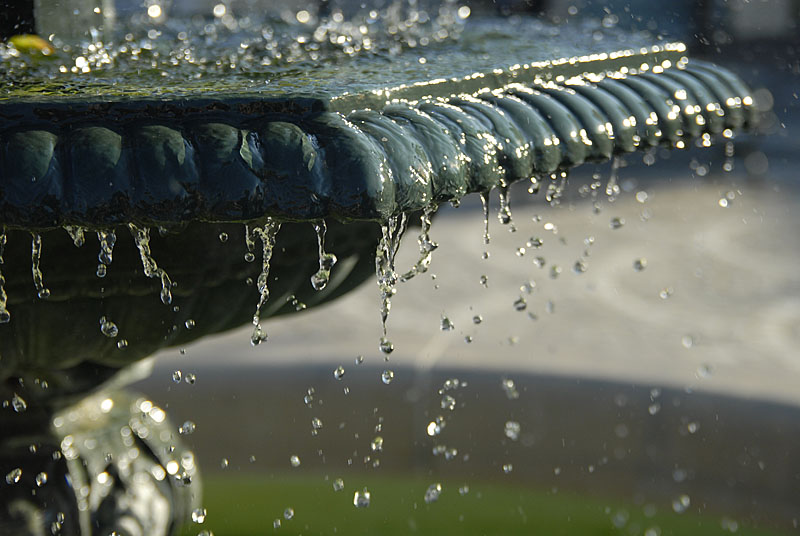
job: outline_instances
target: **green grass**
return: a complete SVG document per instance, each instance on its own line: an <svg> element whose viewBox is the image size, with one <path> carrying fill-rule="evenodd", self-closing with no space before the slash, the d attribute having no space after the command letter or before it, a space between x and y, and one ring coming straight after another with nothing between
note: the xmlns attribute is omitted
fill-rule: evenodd
<svg viewBox="0 0 800 536"><path fill-rule="evenodd" d="M425 489L434 481L428 479L401 477L385 478L352 477L345 481L345 490L334 492L332 482L306 477L284 477L273 479L235 474L231 477L206 479L204 485L204 504L209 514L204 524L185 527L183 535L196 535L202 530L211 530L217 536L245 536L271 534L300 535L378 535L385 536L414 534L431 535L506 536L520 534L529 535L628 536L645 534L648 529L655 528L653 535L708 536L732 534L721 525L721 516L692 513L676 514L665 504L647 518L642 507L559 492L554 494L541 491L473 483L466 495L459 495L460 482L441 482L443 490L438 501L427 505L424 500ZM356 509L353 504L354 491L368 486L372 501L368 508ZM740 526L736 534L740 536L773 536L779 533ZM627 523L617 528L611 520L620 510L627 514ZM294 517L288 521L282 517L286 507L294 509ZM272 522L281 518L281 526L275 530Z"/></svg>

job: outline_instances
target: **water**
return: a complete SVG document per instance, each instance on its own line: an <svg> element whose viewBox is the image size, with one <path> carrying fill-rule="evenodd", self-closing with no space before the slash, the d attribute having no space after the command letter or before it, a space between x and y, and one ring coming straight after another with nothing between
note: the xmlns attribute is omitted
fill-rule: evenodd
<svg viewBox="0 0 800 536"><path fill-rule="evenodd" d="M332 267L336 264L337 258L334 254L326 253L324 249L325 234L327 230L327 226L323 219L322 223L314 224L314 228L317 235L317 239L319 256L319 269L311 278L312 287L316 290L322 290L326 287L329 280Z"/></svg>
<svg viewBox="0 0 800 536"><path fill-rule="evenodd" d="M160 280L161 286L160 298L163 304L168 305L172 303L172 282L165 270L159 267L152 255L150 249L150 228L146 227L140 227L134 224L130 223L128 227L134 239L135 244L139 252L143 269L144 275L149 278L155 278ZM106 252L101 252L101 263L105 264L104 259L111 263L110 249ZM112 243L107 241L107 245Z"/></svg>
<svg viewBox="0 0 800 536"><path fill-rule="evenodd" d="M261 326L260 321L260 313L262 308L266 303L269 298L268 278L270 267L276 236L280 228L280 223L269 218L262 228L257 227L252 230L252 234L258 236L262 243L262 267L257 282L257 289L259 293L259 299L252 319L252 323L254 327L251 337L251 344L255 346L263 342L267 339L267 335ZM254 247L254 240L252 237L250 228L246 227L245 234L248 251Z"/></svg>

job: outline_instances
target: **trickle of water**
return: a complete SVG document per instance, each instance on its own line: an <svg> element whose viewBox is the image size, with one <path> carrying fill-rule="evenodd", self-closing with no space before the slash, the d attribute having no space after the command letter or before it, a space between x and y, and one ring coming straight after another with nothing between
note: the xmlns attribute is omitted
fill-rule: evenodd
<svg viewBox="0 0 800 536"><path fill-rule="evenodd" d="M291 466L295 468L300 466L301 462L301 461L298 455L291 455L290 460L290 462Z"/></svg>
<svg viewBox="0 0 800 536"><path fill-rule="evenodd" d="M441 331L452 331L455 327L453 323L446 315L442 315L441 318L440 327Z"/></svg>
<svg viewBox="0 0 800 536"><path fill-rule="evenodd" d="M119 333L118 328L114 322L110 321L103 315L99 320L100 325L100 329L103 335L107 337L112 338L117 337L118 333Z"/></svg>
<svg viewBox="0 0 800 536"><path fill-rule="evenodd" d="M480 192L480 198L482 203L484 222L483 244L488 245L491 239L489 231L489 219L490 203L489 192Z"/></svg>
<svg viewBox="0 0 800 536"><path fill-rule="evenodd" d="M440 483L434 483L429 486L426 491L424 497L425 502L429 504L437 501L442 491L442 487Z"/></svg>
<svg viewBox="0 0 800 536"><path fill-rule="evenodd" d="M371 500L371 495L366 486L363 490L354 492L354 496L353 503L356 508L364 508L369 507Z"/></svg>
<svg viewBox="0 0 800 536"><path fill-rule="evenodd" d="M65 231L68 233L76 247L82 247L85 242L85 229L79 226L68 226L70 225L64 227Z"/></svg>
<svg viewBox="0 0 800 536"><path fill-rule="evenodd" d="M317 236L319 260L319 269L311 278L312 287L318 291L322 290L326 287L329 280L332 267L336 264L337 258L334 254L326 253L324 249L324 244L327 226L324 220L319 223L314 223L314 228Z"/></svg>
<svg viewBox="0 0 800 536"><path fill-rule="evenodd" d="M11 485L15 484L19 482L22 476L22 468L15 468L5 475L5 479L7 484Z"/></svg>
<svg viewBox="0 0 800 536"><path fill-rule="evenodd" d="M7 308L7 295L5 289L5 279L0 268L0 325L1 324L10 322L11 316ZM7 239L5 227L0 227L0 267L4 264L3 255Z"/></svg>
<svg viewBox="0 0 800 536"><path fill-rule="evenodd" d="M513 233L516 229L513 224L510 203L510 196L508 186L500 186L498 189L499 193L500 207L498 213L498 218L502 225L510 225L510 229Z"/></svg>
<svg viewBox="0 0 800 536"><path fill-rule="evenodd" d="M113 259L113 251L116 241L115 231L113 230L101 230L96 233L100 247L98 255L98 259L99 263L97 269L96 275L100 278L106 277L107 272L107 268L111 263Z"/></svg>
<svg viewBox="0 0 800 536"><path fill-rule="evenodd" d="M267 335L260 325L260 311L269 298L268 279L270 264L276 237L281 224L271 218L267 218L266 222L263 227L258 227L252 230L246 225L245 230L246 241L248 250L255 246L253 236L257 235L262 243L262 269L257 281L257 289L260 296L252 321L254 328L251 338L251 344L255 346L263 342L267 339Z"/></svg>
<svg viewBox="0 0 800 536"><path fill-rule="evenodd" d="M172 283L166 271L159 267L152 256L150 248L150 229L146 227L141 227L129 222L128 227L134 239L136 245L139 252L145 276L149 278L158 278L161 282L161 287L160 297L163 304L167 305L172 302L172 295L171 293Z"/></svg>
<svg viewBox="0 0 800 536"><path fill-rule="evenodd" d="M391 370L384 370L381 375L381 379L384 384L388 385L393 381L394 377L394 372Z"/></svg>
<svg viewBox="0 0 800 536"><path fill-rule="evenodd" d="M505 436L513 441L518 441L521 430L521 426L518 422L514 421L508 421L505 423L504 432Z"/></svg>
<svg viewBox="0 0 800 536"><path fill-rule="evenodd" d="M407 227L407 217L405 213L398 216L393 216L385 223L381 224L382 237L376 250L376 274L381 300L381 306L380 310L383 336L380 346L381 351L386 355L393 350L390 343L386 346L384 342L387 334L386 323L391 307L391 298L396 292L396 285L398 278L394 263L401 239Z"/></svg>
<svg viewBox="0 0 800 536"><path fill-rule="evenodd" d="M18 413L24 413L27 409L27 404L25 400L20 396L16 393L14 393L11 400L11 404L14 411Z"/></svg>
<svg viewBox="0 0 800 536"><path fill-rule="evenodd" d="M342 478L338 478L333 481L332 487L333 486L334 491L342 491L344 488L344 481Z"/></svg>
<svg viewBox="0 0 800 536"><path fill-rule="evenodd" d="M338 380L342 379L345 373L345 370L343 366L339 365L333 372L334 378Z"/></svg>
<svg viewBox="0 0 800 536"><path fill-rule="evenodd" d="M207 513L206 509L202 508L195 508L191 514L191 518L194 523L200 524L204 523Z"/></svg>
<svg viewBox="0 0 800 536"><path fill-rule="evenodd" d="M421 230L418 239L420 257L416 264L399 278L400 282L405 282L411 279L416 275L426 273L430 266L432 258L432 253L439 247L438 243L432 241L430 237L430 231L432 224L432 218L438 207L434 205L425 208L420 218L421 222Z"/></svg>
<svg viewBox="0 0 800 536"><path fill-rule="evenodd" d="M31 266L34 285L37 291L37 294L40 299L46 299L50 297L50 290L45 287L43 280L43 276L40 267L42 248L42 237L37 233L31 233L32 237L32 246L31 250L32 266Z"/></svg>
<svg viewBox="0 0 800 536"><path fill-rule="evenodd" d="M180 426L178 430L179 434L184 435L189 435L193 433L196 429L196 425L193 421L187 420Z"/></svg>

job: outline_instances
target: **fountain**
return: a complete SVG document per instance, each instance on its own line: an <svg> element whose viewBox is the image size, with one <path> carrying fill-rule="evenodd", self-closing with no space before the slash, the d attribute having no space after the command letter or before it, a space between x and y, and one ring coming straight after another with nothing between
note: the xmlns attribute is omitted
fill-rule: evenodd
<svg viewBox="0 0 800 536"><path fill-rule="evenodd" d="M43 57L6 47L7 82L0 97L0 267L0 360L6 404L3 470L7 524L22 522L67 534L115 531L124 534L170 534L189 518L205 518L194 456L181 442L195 431L191 420L176 428L154 402L117 389L137 373L136 363L162 348L180 347L200 337L251 323L253 346L267 340L263 319L322 304L344 295L377 271L383 328L380 350L388 356L392 348L386 324L397 281L426 272L435 245L428 234L437 206L460 203L468 193L481 193L488 214L488 193L500 191L502 222L512 225L508 191L519 180L557 205L569 170L584 163L617 162L627 153L710 144L755 125L757 111L748 88L730 71L687 57L685 45L587 24L569 36L538 20L469 19L470 9L446 2L435 17L409 6L414 16L390 8L354 18L297 11L291 20L236 20L222 2L206 20L172 23L163 12L149 9L132 20L129 34L115 28L117 41L74 43L52 38L55 52ZM404 277L396 272L395 257L408 221L421 220L420 260ZM524 34L549 35L541 45L516 38ZM621 193L613 175L605 189L612 199ZM369 505L369 493L356 491L355 506ZM432 487L424 502L435 502L442 488Z"/></svg>

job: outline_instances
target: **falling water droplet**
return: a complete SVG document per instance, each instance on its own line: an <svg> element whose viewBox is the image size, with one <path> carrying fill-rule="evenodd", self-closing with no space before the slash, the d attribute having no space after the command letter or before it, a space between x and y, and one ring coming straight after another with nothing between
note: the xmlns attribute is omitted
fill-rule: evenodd
<svg viewBox="0 0 800 536"><path fill-rule="evenodd" d="M447 316L443 315L441 316L440 327L441 331L452 331L455 327L453 323Z"/></svg>
<svg viewBox="0 0 800 536"><path fill-rule="evenodd" d="M218 236L219 240L221 243L225 243L227 242L229 237L227 233L225 232L220 232L220 233Z"/></svg>
<svg viewBox="0 0 800 536"><path fill-rule="evenodd" d="M381 436L376 436L372 441L370 445L371 451L374 452L382 452L384 440Z"/></svg>
<svg viewBox="0 0 800 536"><path fill-rule="evenodd" d="M292 507L287 507L284 511L283 515L286 520L291 520L294 516L295 513Z"/></svg>
<svg viewBox="0 0 800 536"><path fill-rule="evenodd" d="M521 296L513 303L513 305L515 310L518 311L524 311L527 307L527 303L525 299Z"/></svg>
<svg viewBox="0 0 800 536"><path fill-rule="evenodd" d="M394 377L394 372L391 370L384 370L381 375L381 379L384 384L388 385L393 381Z"/></svg>
<svg viewBox="0 0 800 536"><path fill-rule="evenodd" d="M454 411L457 404L456 399L452 396L447 394L442 397L440 402L440 406L442 409L446 409L450 411Z"/></svg>
<svg viewBox="0 0 800 536"><path fill-rule="evenodd" d="M332 267L337 263L337 257L333 254L325 252L324 245L327 226L324 220L319 223L315 223L314 227L317 237L319 261L319 269L311 278L312 287L318 291L323 290L327 285L330 278L330 274Z"/></svg>
<svg viewBox="0 0 800 536"><path fill-rule="evenodd" d="M119 332L118 328L115 323L109 320L104 316L99 319L101 333L105 336L109 338L113 338L117 337Z"/></svg>
<svg viewBox="0 0 800 536"><path fill-rule="evenodd" d="M335 492L342 491L344 488L344 481L342 478L338 478L333 481L333 488Z"/></svg>
<svg viewBox="0 0 800 536"><path fill-rule="evenodd" d="M507 398L511 400L519 398L519 393L515 384L514 380L505 377L502 381L501 386L507 397Z"/></svg>
<svg viewBox="0 0 800 536"><path fill-rule="evenodd" d="M355 364L358 365L363 364L364 360L364 356L362 355L360 355L355 358Z"/></svg>
<svg viewBox="0 0 800 536"><path fill-rule="evenodd" d="M301 462L301 461L298 455L291 455L290 460L290 462L291 466L295 468L300 466Z"/></svg>
<svg viewBox="0 0 800 536"><path fill-rule="evenodd" d="M321 419L317 417L313 417L311 421L313 431L314 430L318 430L322 429L323 425L323 423Z"/></svg>
<svg viewBox="0 0 800 536"><path fill-rule="evenodd" d="M463 496L468 494L469 492L469 486L467 485L462 485L458 490L459 494Z"/></svg>
<svg viewBox="0 0 800 536"><path fill-rule="evenodd" d="M37 474L35 478L35 482L37 487L41 487L47 484L48 480L48 476L46 472L41 472Z"/></svg>
<svg viewBox="0 0 800 536"><path fill-rule="evenodd" d="M196 424L188 419L180 426L178 430L179 434L184 435L189 435L193 433L196 429Z"/></svg>
<svg viewBox="0 0 800 536"><path fill-rule="evenodd" d="M117 348L120 349L124 349L128 347L128 341L125 339L120 339L117 343Z"/></svg>
<svg viewBox="0 0 800 536"><path fill-rule="evenodd" d="M355 491L354 496L353 503L356 508L364 508L369 507L371 500L371 495L366 487L361 491Z"/></svg>
<svg viewBox="0 0 800 536"><path fill-rule="evenodd" d="M540 248L543 244L543 240L537 237L531 237L527 243L526 244L527 247L531 248L536 249Z"/></svg>
<svg viewBox="0 0 800 536"><path fill-rule="evenodd" d="M11 485L15 484L19 482L22 476L22 468L15 468L5 475L5 479L7 484Z"/></svg>
<svg viewBox="0 0 800 536"><path fill-rule="evenodd" d="M425 502L429 504L437 501L438 500L442 490L442 487L440 483L430 484L425 493L424 498Z"/></svg>
<svg viewBox="0 0 800 536"><path fill-rule="evenodd" d="M207 513L206 509L202 508L195 508L191 514L191 518L194 523L200 524L204 523Z"/></svg>
<svg viewBox="0 0 800 536"><path fill-rule="evenodd" d="M639 258L634 260L633 264L633 268L636 272L640 272L644 270L647 266L647 259L645 258Z"/></svg>
<svg viewBox="0 0 800 536"><path fill-rule="evenodd" d="M282 525L281 519L277 518L273 520L273 527L274 529L278 529L281 527L281 523Z"/></svg>
<svg viewBox="0 0 800 536"><path fill-rule="evenodd" d="M514 421L507 421L505 424L504 433L506 437L514 441L518 440L521 430L521 426L518 422Z"/></svg>
<svg viewBox="0 0 800 536"><path fill-rule="evenodd" d="M343 366L339 365L333 372L334 378L341 381L345 373L345 370Z"/></svg>
<svg viewBox="0 0 800 536"><path fill-rule="evenodd" d="M24 413L27 409L27 404L25 400L20 396L18 394L14 393L11 400L12 407L16 413Z"/></svg>
<svg viewBox="0 0 800 536"><path fill-rule="evenodd" d="M31 233L32 239L32 245L31 252L32 263L31 267L33 280L39 299L46 299L50 297L50 290L45 287L43 280L43 276L40 268L40 264L42 251L42 236L36 233Z"/></svg>
<svg viewBox="0 0 800 536"><path fill-rule="evenodd" d="M194 320L192 319L187 319L184 324L186 329L189 330L193 329L195 326L196 325Z"/></svg>
<svg viewBox="0 0 800 536"><path fill-rule="evenodd" d="M505 474L510 474L513 470L513 464L509 463L502 465L502 469Z"/></svg>
<svg viewBox="0 0 800 536"><path fill-rule="evenodd" d="M625 225L625 221L623 218L619 217L615 217L610 220L610 221L609 225L611 229L619 229Z"/></svg>
<svg viewBox="0 0 800 536"><path fill-rule="evenodd" d="M394 344L385 337L381 337L379 344L379 348L382 353L387 356L394 351Z"/></svg>
<svg viewBox="0 0 800 536"><path fill-rule="evenodd" d="M688 349L693 347L695 342L693 336L689 334L682 336L681 341L681 343L683 347Z"/></svg>
<svg viewBox="0 0 800 536"><path fill-rule="evenodd" d="M690 497L686 494L682 494L672 501L672 506L673 510L677 513L684 513L689 507L691 503Z"/></svg>
<svg viewBox="0 0 800 536"><path fill-rule="evenodd" d="M185 377L184 378L185 383L192 385L196 383L196 375L193 373L186 373Z"/></svg>
<svg viewBox="0 0 800 536"><path fill-rule="evenodd" d="M486 275L481 275L479 279L480 283L483 287L488 288L488 276Z"/></svg>
<svg viewBox="0 0 800 536"><path fill-rule="evenodd" d="M671 297L674 291L671 287L664 287L659 293L659 297L664 300L665 300Z"/></svg>
<svg viewBox="0 0 800 536"><path fill-rule="evenodd" d="M182 371L179 370L175 370L172 374L172 379L174 383L180 383L182 379Z"/></svg>

